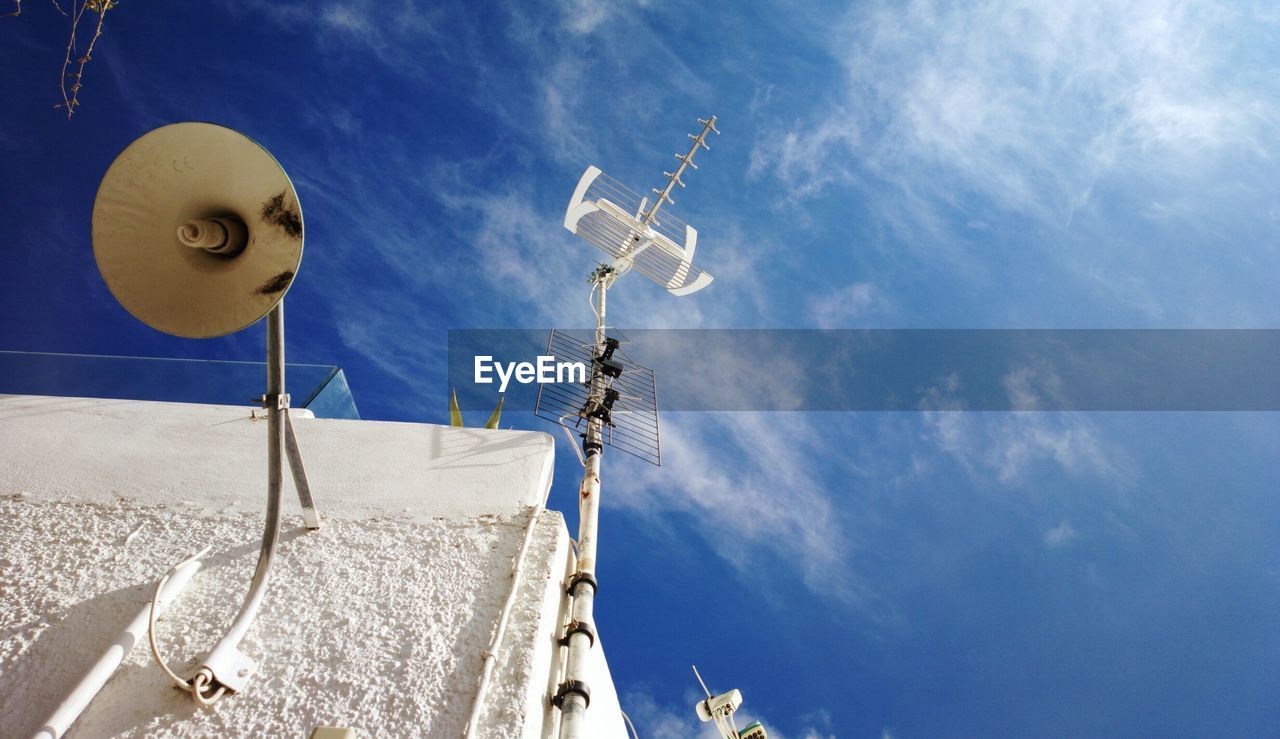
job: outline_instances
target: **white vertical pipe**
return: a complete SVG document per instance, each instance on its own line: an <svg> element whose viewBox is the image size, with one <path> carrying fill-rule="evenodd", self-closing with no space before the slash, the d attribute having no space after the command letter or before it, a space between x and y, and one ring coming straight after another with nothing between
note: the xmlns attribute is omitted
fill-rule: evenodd
<svg viewBox="0 0 1280 739"><path fill-rule="evenodd" d="M479 723L485 697L495 663L498 650L503 642L510 615L515 604L522 580L526 554L532 541L536 526L546 505L546 496L543 500L533 508L526 526L524 537L516 558L512 573L512 584L500 615L496 630L488 647L484 652L481 674L471 712L462 734L464 739L470 739L474 736Z"/></svg>
<svg viewBox="0 0 1280 739"><path fill-rule="evenodd" d="M580 487L579 506L580 520L577 547L577 573L595 574L601 482L600 477L603 420L594 417L589 419L584 449L586 456L584 476ZM585 735L587 700L579 693L568 693L563 696L561 707L560 739L582 739ZM576 631L568 637L568 656L565 673L566 681L584 680L593 640L588 634ZM576 581L572 594L571 619L589 625L594 633L593 609L595 589L589 582ZM603 350L605 339L606 292L611 275L601 275L598 280L599 300L595 338L597 351ZM597 365L593 364L591 398L599 402L604 396L604 381Z"/></svg>
<svg viewBox="0 0 1280 739"><path fill-rule="evenodd" d="M149 599L147 604L140 610L112 645L108 648L34 735L32 739L58 739L67 731L93 699L138 642L145 640L151 613L152 604ZM200 559L191 558L173 567L166 576L168 580L161 590L157 611L162 612L165 607L184 590L201 565Z"/></svg>

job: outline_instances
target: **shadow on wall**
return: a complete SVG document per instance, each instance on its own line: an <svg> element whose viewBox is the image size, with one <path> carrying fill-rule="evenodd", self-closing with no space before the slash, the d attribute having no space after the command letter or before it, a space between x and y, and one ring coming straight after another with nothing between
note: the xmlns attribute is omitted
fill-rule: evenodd
<svg viewBox="0 0 1280 739"><path fill-rule="evenodd" d="M7 736L31 736L41 729L44 722L109 647L119 642L126 650L126 662L117 669L110 680L129 683L153 696L164 696L159 705L165 713L140 715L123 705L111 705L113 695L119 704L131 698L104 689L84 713L95 713L94 725L105 735L114 736L142 728L159 715L166 716L168 725L189 719L201 710L188 696L175 688L170 680L151 660L147 643L133 644L131 637L122 633L140 609L152 600L157 582L169 566L158 566L154 580L104 593L0 631L0 644L29 643L13 669L0 673L0 714L6 722L19 721L4 727ZM209 554L196 578L219 568L245 565L241 560L257 553L261 543L256 540ZM180 675L192 670L202 653L191 655L186 662L172 665ZM308 532L299 526L281 533L281 546ZM49 588L58 590L60 573L49 572ZM164 617L159 621L161 649L165 650ZM140 654L146 654L146 664L129 664ZM94 572L80 571L78 578L93 578ZM49 626L31 643L33 636L46 622ZM229 597L238 601L243 591ZM68 735L76 733L74 724Z"/></svg>

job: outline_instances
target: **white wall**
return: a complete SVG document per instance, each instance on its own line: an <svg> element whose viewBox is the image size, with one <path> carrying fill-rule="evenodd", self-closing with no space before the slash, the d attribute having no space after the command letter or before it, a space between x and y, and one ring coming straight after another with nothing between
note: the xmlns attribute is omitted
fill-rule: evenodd
<svg viewBox="0 0 1280 739"><path fill-rule="evenodd" d="M301 529L295 494L286 482L284 531L267 602L242 648L261 663L247 690L203 711L169 685L143 645L137 646L69 736L306 736L316 724L353 726L364 736L459 736L471 708L482 657L511 584L512 565L532 506L542 499L551 481L553 446L549 435L534 432L457 429L430 425L294 418L324 529L311 533ZM0 396L0 725L4 736L29 736L149 596L159 575L190 552L212 543L206 567L160 622L161 643L172 665L184 672L211 647L237 612L257 556L265 487L265 422L250 420L248 408L28 396ZM557 713L549 705L565 575L572 567L568 536L558 512L540 516L484 714L481 736L549 736ZM601 648L598 669L591 677L593 737L625 737Z"/></svg>

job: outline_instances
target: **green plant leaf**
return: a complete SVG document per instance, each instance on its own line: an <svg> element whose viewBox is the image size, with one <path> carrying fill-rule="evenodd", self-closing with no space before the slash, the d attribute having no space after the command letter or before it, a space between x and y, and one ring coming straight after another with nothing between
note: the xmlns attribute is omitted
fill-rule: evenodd
<svg viewBox="0 0 1280 739"><path fill-rule="evenodd" d="M504 394L499 398L499 402L489 418L485 424L484 428L489 429L496 429L499 423L505 398Z"/></svg>
<svg viewBox="0 0 1280 739"><path fill-rule="evenodd" d="M454 427L463 427L464 425L460 409L459 408L456 396L456 390L451 390L450 405L450 425Z"/></svg>

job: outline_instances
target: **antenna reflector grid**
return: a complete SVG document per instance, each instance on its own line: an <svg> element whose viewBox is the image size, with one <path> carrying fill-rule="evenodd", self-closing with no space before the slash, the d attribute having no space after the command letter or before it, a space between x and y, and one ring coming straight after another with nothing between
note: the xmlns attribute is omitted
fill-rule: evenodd
<svg viewBox="0 0 1280 739"><path fill-rule="evenodd" d="M645 201L641 195L594 167L589 167L583 177L566 213L565 227L609 255L620 272L633 269L676 295L689 294L711 283L712 276L692 264L697 238L697 231L667 210L646 222L644 213Z"/></svg>
<svg viewBox="0 0 1280 739"><path fill-rule="evenodd" d="M619 393L610 413L610 421L604 425L604 444L658 466L661 461L655 374L653 370L636 364L620 350L616 350L614 356L620 358L624 369L621 375L608 381L607 388ZM581 425L585 419L590 397L590 370L586 383L540 383L534 415L557 423L572 420L574 425ZM580 337L569 331L554 329L549 334L547 352L557 362L579 362L590 369L593 365L596 349L593 341L585 337L589 332Z"/></svg>

